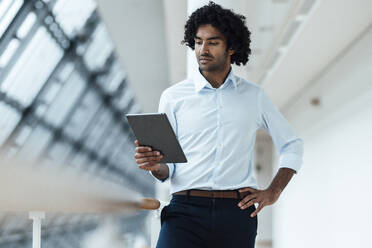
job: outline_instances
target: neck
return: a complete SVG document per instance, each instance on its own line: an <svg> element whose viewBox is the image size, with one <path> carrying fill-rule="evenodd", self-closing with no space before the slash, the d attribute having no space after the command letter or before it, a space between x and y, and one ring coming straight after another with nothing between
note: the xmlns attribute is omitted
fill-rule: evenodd
<svg viewBox="0 0 372 248"><path fill-rule="evenodd" d="M217 71L201 71L202 74L205 78L214 88L218 88L223 84L227 77L230 71L231 67L229 64L228 66L227 66L221 70Z"/></svg>

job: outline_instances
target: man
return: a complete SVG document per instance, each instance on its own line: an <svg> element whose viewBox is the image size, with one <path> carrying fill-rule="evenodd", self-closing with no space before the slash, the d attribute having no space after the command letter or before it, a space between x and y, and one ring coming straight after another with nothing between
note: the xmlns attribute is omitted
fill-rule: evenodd
<svg viewBox="0 0 372 248"><path fill-rule="evenodd" d="M263 207L274 203L294 174L301 167L303 145L302 140L297 138L292 128L272 103L261 87L236 76L231 70L231 64L246 64L250 51L250 33L245 24L245 18L210 1L209 4L196 10L190 17L185 26L184 43L194 50L200 68L194 76L170 87L164 91L160 99L159 112L165 112L169 119L188 160L188 163L170 164L158 163L162 156L158 151L152 151L151 148L142 146L136 141L136 161L140 169L151 171L153 175L161 181L171 180L172 202L162 210L162 225L157 247L161 248L206 247L254 247L257 230L257 214ZM280 154L280 168L269 187L263 190L258 190L254 172L253 154L256 131L261 128L267 130ZM254 204L258 204L257 210Z"/></svg>

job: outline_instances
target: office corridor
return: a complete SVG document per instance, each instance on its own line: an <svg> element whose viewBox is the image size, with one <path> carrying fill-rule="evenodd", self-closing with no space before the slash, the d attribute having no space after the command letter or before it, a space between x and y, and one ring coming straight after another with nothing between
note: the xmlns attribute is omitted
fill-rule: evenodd
<svg viewBox="0 0 372 248"><path fill-rule="evenodd" d="M54 247L129 247L134 248L155 247L160 228L160 212L171 200L169 179L162 184L149 173L139 169L134 156L136 138L124 114L157 113L162 92L183 80L192 78L199 67L194 51L183 44L185 23L193 12L209 2L204 0L115 0L0 0L0 174L5 175L14 167L18 171L0 182L0 248L16 248L31 247L36 230L29 213L37 210L46 215L41 220L41 244L43 248ZM216 0L215 3L242 15L251 34L250 55L247 64L240 66L232 65L231 70L238 76L263 89L276 107L288 121L304 143L304 152L301 170L295 174L275 204L265 207L258 215L256 248L369 247L372 224L371 176L372 172L371 142L372 136L372 0L323 0ZM269 132L259 130L255 139L253 172L259 189L267 189L281 164L281 151L277 150ZM145 210L137 204L145 198L160 199L161 207L157 210ZM34 210L34 202L49 202ZM44 178L35 176L43 170L47 171ZM44 211L50 206L59 211ZM64 193L51 193L52 188ZM68 211L80 207L81 212Z"/></svg>

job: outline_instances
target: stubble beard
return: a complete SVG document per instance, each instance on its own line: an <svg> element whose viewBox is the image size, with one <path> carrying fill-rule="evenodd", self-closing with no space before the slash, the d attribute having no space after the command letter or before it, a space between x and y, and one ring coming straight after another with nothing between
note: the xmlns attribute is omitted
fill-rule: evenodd
<svg viewBox="0 0 372 248"><path fill-rule="evenodd" d="M226 66L228 54L227 52L227 50L222 58L221 56L221 59L210 65L202 65L198 60L199 67L202 71L209 72L215 72L224 70Z"/></svg>

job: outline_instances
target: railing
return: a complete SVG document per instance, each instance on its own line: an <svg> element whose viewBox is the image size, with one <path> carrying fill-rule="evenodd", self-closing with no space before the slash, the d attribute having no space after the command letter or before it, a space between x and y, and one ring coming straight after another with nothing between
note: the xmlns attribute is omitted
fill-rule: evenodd
<svg viewBox="0 0 372 248"><path fill-rule="evenodd" d="M15 212L29 212L29 216L33 221L33 248L40 248L41 228L41 220L45 217L45 213L99 213L103 214L120 213L134 214L137 210L141 209L154 210L159 208L160 202L155 199L147 199L135 192L118 185L87 174L80 174L70 169L61 167L61 165L46 165L41 166L27 161L7 160L2 160L0 168L0 211Z"/></svg>

